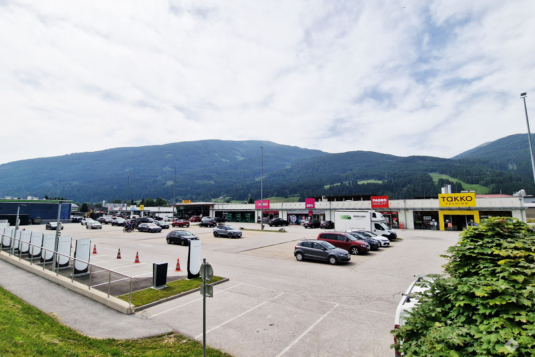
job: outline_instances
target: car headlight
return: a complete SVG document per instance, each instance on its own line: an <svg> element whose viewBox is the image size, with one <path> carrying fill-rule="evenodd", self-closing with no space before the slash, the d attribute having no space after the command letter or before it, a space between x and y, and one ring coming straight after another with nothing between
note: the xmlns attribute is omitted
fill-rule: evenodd
<svg viewBox="0 0 535 357"><path fill-rule="evenodd" d="M345 256L348 254L346 253L338 253L339 256Z"/></svg>

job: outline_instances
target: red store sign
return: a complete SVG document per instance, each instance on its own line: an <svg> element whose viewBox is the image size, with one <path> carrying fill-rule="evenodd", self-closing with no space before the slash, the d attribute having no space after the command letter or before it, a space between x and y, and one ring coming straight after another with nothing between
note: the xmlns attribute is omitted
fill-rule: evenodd
<svg viewBox="0 0 535 357"><path fill-rule="evenodd" d="M305 201L305 208L309 209L310 208L315 208L315 199L313 198L306 198Z"/></svg>
<svg viewBox="0 0 535 357"><path fill-rule="evenodd" d="M374 208L389 208L389 201L388 196L372 196L371 199L371 207Z"/></svg>
<svg viewBox="0 0 535 357"><path fill-rule="evenodd" d="M261 200L257 200L256 202L255 200L255 209L269 209L270 207L270 201L268 200L263 200L263 203Z"/></svg>

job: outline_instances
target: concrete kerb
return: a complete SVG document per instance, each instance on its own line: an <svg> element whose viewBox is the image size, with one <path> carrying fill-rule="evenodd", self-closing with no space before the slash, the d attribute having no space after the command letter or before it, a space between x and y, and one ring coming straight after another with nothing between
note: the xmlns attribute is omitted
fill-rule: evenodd
<svg viewBox="0 0 535 357"><path fill-rule="evenodd" d="M32 265L28 262L24 260L19 260L19 258L15 256L10 256L6 253L0 250L0 259L1 259L11 264L62 286L70 290L80 294L118 311L125 314L133 314L135 310L134 306L131 308L129 303L112 296L108 297L106 293L93 289L88 289L88 287L75 281L71 283L71 279L56 274L47 270L42 270L42 267L36 265Z"/></svg>
<svg viewBox="0 0 535 357"><path fill-rule="evenodd" d="M137 307L135 308L136 312L167 302L196 292L200 291L200 288L197 288L175 295L147 304ZM207 285L215 286L213 285L216 285L221 284L230 280L226 278L224 279Z"/></svg>

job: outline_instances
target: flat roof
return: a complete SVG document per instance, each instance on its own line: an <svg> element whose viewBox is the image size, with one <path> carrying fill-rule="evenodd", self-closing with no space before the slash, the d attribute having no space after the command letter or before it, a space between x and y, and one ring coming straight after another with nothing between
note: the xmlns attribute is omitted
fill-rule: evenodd
<svg viewBox="0 0 535 357"><path fill-rule="evenodd" d="M176 207L179 206L213 206L216 204L222 204L218 202L193 202L191 203L178 203L173 205L171 205Z"/></svg>

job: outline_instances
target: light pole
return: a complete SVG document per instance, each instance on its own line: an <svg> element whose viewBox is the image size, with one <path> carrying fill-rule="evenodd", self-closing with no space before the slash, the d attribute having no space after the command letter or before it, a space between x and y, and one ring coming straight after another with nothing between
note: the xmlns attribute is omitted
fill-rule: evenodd
<svg viewBox="0 0 535 357"><path fill-rule="evenodd" d="M174 165L174 169L175 169L173 185L174 185L173 190L173 203L175 203L176 191L176 171L177 167L178 166Z"/></svg>
<svg viewBox="0 0 535 357"><path fill-rule="evenodd" d="M263 145L261 148L261 201L261 230L264 230L263 219L263 206L264 208L263 199Z"/></svg>
<svg viewBox="0 0 535 357"><path fill-rule="evenodd" d="M535 182L535 164L533 152L532 142L528 116L526 102L525 98L527 97L527 93L525 92L520 95L524 102L525 113L527 126L528 132L528 136L530 148L530 152L534 179Z"/></svg>
<svg viewBox="0 0 535 357"><path fill-rule="evenodd" d="M129 180L130 174L127 174L127 196L126 201L127 199L127 203L128 205L129 191Z"/></svg>
<svg viewBox="0 0 535 357"><path fill-rule="evenodd" d="M61 229L60 225L60 221L61 207L62 201L58 201L58 210L57 221L55 237L54 249L53 260L52 271L55 271L56 269L57 254L59 241L59 234Z"/></svg>
<svg viewBox="0 0 535 357"><path fill-rule="evenodd" d="M28 206L25 204L18 204L17 210L16 221L15 231L14 234L13 239L16 239L16 235L18 228L19 224L19 220L20 206ZM11 244L11 254L14 254L14 249L15 245L13 244Z"/></svg>

